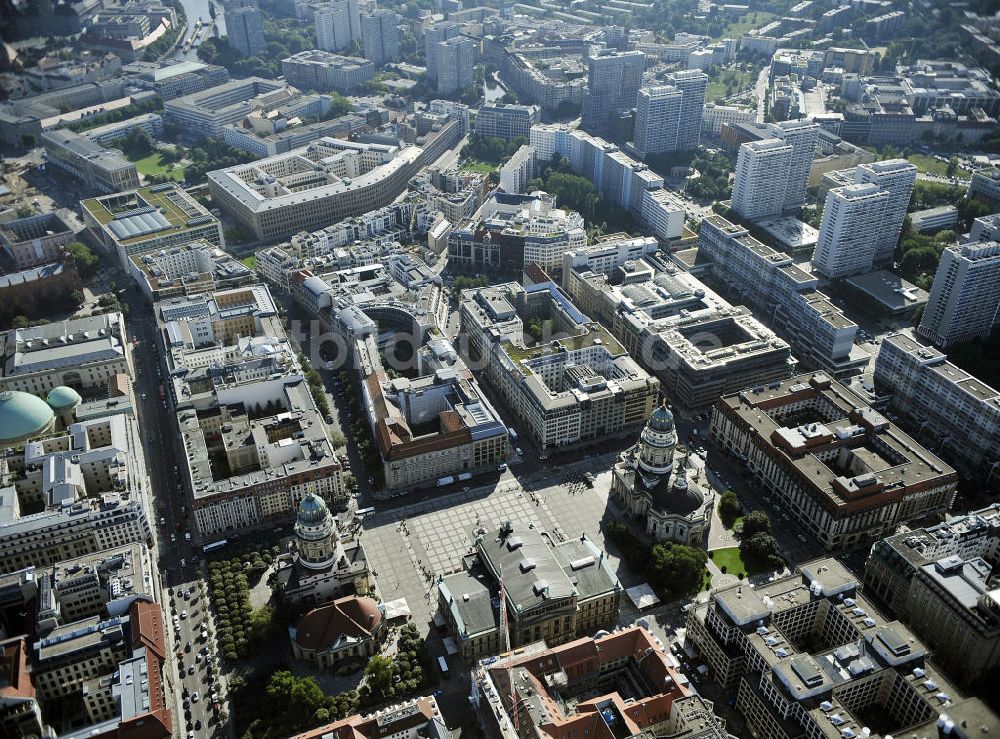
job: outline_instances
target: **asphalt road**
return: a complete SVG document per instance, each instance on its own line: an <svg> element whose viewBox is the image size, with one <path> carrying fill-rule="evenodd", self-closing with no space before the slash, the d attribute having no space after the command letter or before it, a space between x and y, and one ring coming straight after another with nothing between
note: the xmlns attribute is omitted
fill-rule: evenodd
<svg viewBox="0 0 1000 739"><path fill-rule="evenodd" d="M211 627L206 598L197 603L199 594L205 594L200 549L193 521L188 516L188 504L176 465L172 462L181 456L175 442L176 436L167 383L163 381L166 370L155 334L156 330L151 308L131 282L123 299L131 307L126 331L137 344L132 348L136 374L135 389L138 418L145 446L148 473L151 481L156 535L155 552L158 559L161 581L167 595L163 604L166 621L173 626L167 630L170 653L167 687L173 694L178 736L224 736L227 726L220 727L215 721L210 701L202 698L211 692L205 656L196 662L195 655L206 646L214 653L216 641L201 638L202 624ZM190 591L195 599L185 599L181 593ZM165 400L160 397L160 384L165 388ZM195 692L199 693L198 702L192 700ZM187 540L186 533L191 533L192 541ZM191 652L185 651L190 642Z"/></svg>

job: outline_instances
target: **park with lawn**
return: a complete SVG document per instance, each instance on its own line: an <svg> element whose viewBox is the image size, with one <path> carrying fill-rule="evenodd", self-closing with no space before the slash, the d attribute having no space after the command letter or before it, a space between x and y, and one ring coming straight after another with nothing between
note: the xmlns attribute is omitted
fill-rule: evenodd
<svg viewBox="0 0 1000 739"><path fill-rule="evenodd" d="M154 151L149 155L133 160L139 173L148 177L157 177L162 176L180 182L185 180L185 170L183 166L174 163L170 157L159 151Z"/></svg>
<svg viewBox="0 0 1000 739"><path fill-rule="evenodd" d="M777 542L772 533L772 524L768 515L762 511L753 511L744 515L738 496L733 491L726 491L720 497L718 505L719 517L726 528L732 530L735 537L740 542L738 546L715 549L709 552L709 557L722 573L736 576L741 580L750 575L782 568L785 564Z"/></svg>

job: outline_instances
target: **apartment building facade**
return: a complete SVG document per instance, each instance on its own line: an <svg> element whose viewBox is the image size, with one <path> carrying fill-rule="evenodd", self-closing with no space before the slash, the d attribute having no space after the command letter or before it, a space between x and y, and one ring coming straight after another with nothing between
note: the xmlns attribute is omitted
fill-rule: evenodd
<svg viewBox="0 0 1000 739"><path fill-rule="evenodd" d="M997 485L999 475L994 475L1000 455L1000 391L948 361L947 356L936 348L922 344L904 332L883 337L874 365L874 378L877 390L889 394L889 408L905 419L909 427L916 430L918 439L926 439L929 443L938 442L937 451L951 462L967 476Z"/></svg>

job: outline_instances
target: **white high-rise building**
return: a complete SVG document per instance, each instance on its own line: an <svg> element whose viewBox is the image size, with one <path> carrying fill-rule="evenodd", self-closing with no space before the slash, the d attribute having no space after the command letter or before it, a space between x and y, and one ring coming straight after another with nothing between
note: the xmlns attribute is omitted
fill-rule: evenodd
<svg viewBox="0 0 1000 739"><path fill-rule="evenodd" d="M786 199L786 191L794 150L793 145L776 138L743 143L738 154L732 202L732 208L743 218L754 220L781 215Z"/></svg>
<svg viewBox="0 0 1000 739"><path fill-rule="evenodd" d="M471 39L464 37L454 37L444 41L437 43L435 51L438 65L437 70L437 93L446 95L462 90L473 84L474 78L475 54L475 45Z"/></svg>
<svg viewBox="0 0 1000 739"><path fill-rule="evenodd" d="M665 76L666 81L681 91L683 95L683 100L678 131L677 149L682 150L696 148L700 142L701 126L708 81L708 76L700 70L690 69L671 73Z"/></svg>
<svg viewBox="0 0 1000 739"><path fill-rule="evenodd" d="M253 4L240 5L236 4L231 4L226 7L224 15L227 31L227 44L244 56L250 56L261 52L265 46L262 25L261 11Z"/></svg>
<svg viewBox="0 0 1000 739"><path fill-rule="evenodd" d="M890 195L883 218L878 228L872 235L877 239L873 263L878 266L891 264L915 184L917 172L916 166L903 159L894 159L862 164L855 169L855 181L859 183L873 183Z"/></svg>
<svg viewBox="0 0 1000 739"><path fill-rule="evenodd" d="M315 11L315 20L318 49L326 51L337 51L347 48L356 40L361 40L361 25L360 10L358 0L332 0L334 1L320 8Z"/></svg>
<svg viewBox="0 0 1000 739"><path fill-rule="evenodd" d="M399 16L393 11L386 9L377 9L371 13L363 15L361 19L361 27L364 55L376 65L380 65L399 56L399 43L398 28Z"/></svg>
<svg viewBox="0 0 1000 739"><path fill-rule="evenodd" d="M806 201L806 191L809 172L814 156L820 128L818 124L807 120L791 120L777 123L773 127L774 136L793 146L793 152L789 167L788 178L785 188L784 210L799 208Z"/></svg>
<svg viewBox="0 0 1000 739"><path fill-rule="evenodd" d="M1000 312L1000 242L990 241L947 247L942 254L928 302L917 332L940 347L954 343L988 336L997 323Z"/></svg>
<svg viewBox="0 0 1000 739"><path fill-rule="evenodd" d="M636 103L635 132L635 148L643 158L648 154L674 151L678 149L678 130L680 125L684 96L680 90L673 86L659 86L640 89Z"/></svg>
<svg viewBox="0 0 1000 739"><path fill-rule="evenodd" d="M641 86L646 60L645 54L639 51L616 51L605 49L588 58L588 83L582 111L581 126L586 131L599 134L607 130L611 116L616 110L631 108L635 103L638 92Z"/></svg>
<svg viewBox="0 0 1000 739"><path fill-rule="evenodd" d="M461 34L461 27L458 23L447 22L436 24L427 29L424 34L425 46L425 62L427 78L431 80L436 80L438 76L439 43L456 37Z"/></svg>
<svg viewBox="0 0 1000 739"><path fill-rule="evenodd" d="M819 236L812 262L818 273L829 278L847 277L871 271L877 242L873 236L879 232L890 197L889 193L871 182L830 189L826 198Z"/></svg>

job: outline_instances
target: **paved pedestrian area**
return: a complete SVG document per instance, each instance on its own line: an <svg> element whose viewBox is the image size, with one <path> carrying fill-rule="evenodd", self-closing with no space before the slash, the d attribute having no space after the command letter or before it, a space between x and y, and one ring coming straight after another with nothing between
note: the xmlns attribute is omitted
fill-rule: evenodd
<svg viewBox="0 0 1000 739"><path fill-rule="evenodd" d="M437 607L436 578L462 569L462 558L474 549L474 531L481 527L491 532L508 520L516 527L535 527L557 542L585 534L599 547L608 552L601 529L602 521L620 515L608 500L611 473L598 470L594 488L587 487L579 470L552 469L524 478L504 477L495 488L476 488L405 506L383 509L364 521L362 539L384 601L405 597L417 624L425 633ZM612 553L608 551L609 563L626 588L639 582Z"/></svg>
<svg viewBox="0 0 1000 739"><path fill-rule="evenodd" d="M516 530L523 528L538 528L544 531L548 528L548 522L542 524L536 514L537 510L530 497L519 490L501 493L480 501L465 504L420 516L411 522L407 521L405 525L418 539L427 555L427 563L431 572L437 575L445 575L462 570L462 557L474 549L474 531L480 527L490 532L494 531L505 521L510 521Z"/></svg>

